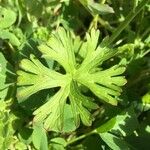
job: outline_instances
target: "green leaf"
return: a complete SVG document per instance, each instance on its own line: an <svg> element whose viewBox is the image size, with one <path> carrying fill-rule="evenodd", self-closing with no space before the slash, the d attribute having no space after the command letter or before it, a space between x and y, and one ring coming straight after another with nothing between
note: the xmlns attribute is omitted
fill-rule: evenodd
<svg viewBox="0 0 150 150"><path fill-rule="evenodd" d="M56 143L50 143L49 146L51 150L65 150L64 146Z"/></svg>
<svg viewBox="0 0 150 150"><path fill-rule="evenodd" d="M121 112L120 112L114 117L107 121L99 127L96 129L98 133L102 133L110 131L111 132L115 134L115 135L122 136L127 136L132 134L134 130L136 130L139 126L139 124L135 113L133 109L133 107L130 107L126 109ZM110 110L111 115L112 114L112 110Z"/></svg>
<svg viewBox="0 0 150 150"><path fill-rule="evenodd" d="M96 3L92 1L91 0L88 4L88 7L92 13L96 15L97 14L105 14L114 13L114 12L113 8L106 4L102 4Z"/></svg>
<svg viewBox="0 0 150 150"><path fill-rule="evenodd" d="M31 95L43 89L52 88L62 86L64 87L70 80L70 79L69 75L63 75L50 69L46 67L33 55L31 55L30 58L30 60L26 59L22 60L19 67L26 71L23 71L21 70L16 73L19 75L18 80L18 86L24 86L26 87L21 87L21 89L18 93L17 95L18 99L20 102L24 100L30 96Z"/></svg>
<svg viewBox="0 0 150 150"><path fill-rule="evenodd" d="M111 132L112 132L118 135L125 136L132 134L134 130L136 130L139 126L139 125L136 114L135 113L133 107L130 107L126 109L116 116L116 123L112 129L111 128Z"/></svg>
<svg viewBox="0 0 150 150"><path fill-rule="evenodd" d="M0 149L10 149L10 146L13 142L14 141L13 136L16 131L14 127L14 122L16 122L17 118L18 120L17 116L16 116L10 112L9 106L10 101L6 101L8 102L1 100L0 101L0 141L1 139L0 144Z"/></svg>
<svg viewBox="0 0 150 150"><path fill-rule="evenodd" d="M82 42L82 45L80 49L79 50L79 55L83 57L84 58L89 59L90 56L93 51L95 51L98 45L98 41L100 33L99 30L95 30L93 27L90 34L88 33L86 33L86 37L87 41L86 42ZM86 61L85 59L84 61Z"/></svg>
<svg viewBox="0 0 150 150"><path fill-rule="evenodd" d="M0 99L4 99L6 97L8 89L8 85L6 83L6 76L7 68L6 70L7 62L5 58L1 52L0 54Z"/></svg>
<svg viewBox="0 0 150 150"><path fill-rule="evenodd" d="M94 94L102 100L113 105L117 105L117 101L115 97L120 95L121 90L120 86L123 86L126 82L125 78L121 76L117 76L121 74L125 71L125 67L124 67L117 65L106 70L98 71L94 73L83 73L80 72L79 76L77 78L78 81L89 88ZM82 74L82 77L81 75Z"/></svg>
<svg viewBox="0 0 150 150"><path fill-rule="evenodd" d="M66 125L64 125L64 115L66 103L70 103L73 116L72 120L77 128L80 124L80 119L85 126L91 126L92 122L94 119L91 114L91 110L99 108L94 99L86 96L81 92L80 85L83 85L93 92L100 100L100 101L112 104L113 105L117 105L116 97L118 97L122 91L120 87L124 85L126 81L124 77L119 75L125 71L125 67L120 65L116 65L108 69L104 70L96 70L97 66L102 64L106 60L112 57L116 54L116 51L113 51L107 48L101 48L98 44L99 35L99 31L92 29L90 34L86 34L87 40L86 42L79 41L85 46L87 51L85 54L84 59L82 63L77 65L75 57L75 47L81 48L76 44L72 38L69 32L67 32L61 27L57 29L56 33L52 34L48 42L39 46L39 49L42 53L44 58L49 60L53 60L59 63L65 70L65 74L60 73L53 70L44 66L34 55L30 55L30 59L23 59L20 64L20 68L23 69L17 72L18 76L18 80L17 83L18 87L17 96L19 103L27 99L27 98L41 90L55 88L57 87L56 93L47 101L40 107L35 110L33 114L35 115L34 120L36 122L43 122L45 129L49 130L58 131L62 131Z"/></svg>
<svg viewBox="0 0 150 150"><path fill-rule="evenodd" d="M15 149L27 149L27 147L24 143L20 142L16 142L18 143L15 143Z"/></svg>
<svg viewBox="0 0 150 150"><path fill-rule="evenodd" d="M66 104L64 108L64 121L63 125L64 123L63 132L71 132L75 130L76 128L74 120L74 117L72 112L71 107L70 105Z"/></svg>
<svg viewBox="0 0 150 150"><path fill-rule="evenodd" d="M86 126L90 126L92 124L92 120L93 120L91 115L87 108L95 109L99 107L94 103L92 103L92 101L87 97L81 94L80 91L79 91L76 83L71 83L70 92L69 98L70 98L71 105L73 113L75 119L75 123L78 128L80 119L80 117L82 121Z"/></svg>
<svg viewBox="0 0 150 150"><path fill-rule="evenodd" d="M6 8L0 6L0 11L1 9L0 14L0 29L8 28L9 27L13 24L15 23L16 19L16 13L10 9L6 9Z"/></svg>
<svg viewBox="0 0 150 150"><path fill-rule="evenodd" d="M86 8L87 8L92 15L101 14L103 14L114 13L114 12L113 8L106 4L103 4L97 3L92 0L80 0L80 3Z"/></svg>
<svg viewBox="0 0 150 150"><path fill-rule="evenodd" d="M130 146L125 142L127 141L122 140L124 139L118 138L119 137L113 135L110 133L101 133L100 136L105 143L113 150L120 150L124 149L129 150L130 148Z"/></svg>
<svg viewBox="0 0 150 150"><path fill-rule="evenodd" d="M46 132L42 125L43 124L37 123L39 124L35 124L33 128L34 129L32 134L32 138L33 144L34 145L36 149L44 150L48 150L48 144Z"/></svg>
<svg viewBox="0 0 150 150"><path fill-rule="evenodd" d="M147 93L142 97L143 109L146 111L150 109L150 92Z"/></svg>
<svg viewBox="0 0 150 150"><path fill-rule="evenodd" d="M27 128L23 127L25 128L21 128L19 131L18 135L19 141L24 143L25 144L30 144L32 140L31 136L32 134L32 129Z"/></svg>
<svg viewBox="0 0 150 150"><path fill-rule="evenodd" d="M142 98L142 102L145 104L150 104L150 92L146 93Z"/></svg>
<svg viewBox="0 0 150 150"><path fill-rule="evenodd" d="M116 118L113 118L109 120L97 128L96 131L99 133L104 133L110 131L114 126L116 122Z"/></svg>
<svg viewBox="0 0 150 150"><path fill-rule="evenodd" d="M67 143L63 138L58 137L56 138L51 139L51 142L59 144L64 146L65 147Z"/></svg>
<svg viewBox="0 0 150 150"><path fill-rule="evenodd" d="M65 31L63 28L59 28L57 32L51 35L51 37L46 44L43 44L39 46L39 50L43 53L43 57L48 59L52 59L56 61L64 67L65 71L69 73L73 73L75 69L75 65L76 65L74 52L73 47L73 39L71 37L70 33Z"/></svg>
<svg viewBox="0 0 150 150"><path fill-rule="evenodd" d="M69 93L69 86L64 87L66 88L61 88L51 99L39 108L34 112L35 117L34 120L36 122L43 121L45 118L44 127L45 128L49 130L58 131L62 131L63 127L64 110L64 106L65 106L66 99Z"/></svg>
<svg viewBox="0 0 150 150"><path fill-rule="evenodd" d="M19 46L21 44L17 37L16 38L15 34L12 33L8 30L1 30L0 33L0 38L4 40L9 40L10 43L15 46Z"/></svg>
<svg viewBox="0 0 150 150"><path fill-rule="evenodd" d="M0 90L1 90L5 88L5 84L6 74L6 68L7 62L5 58L1 52L0 54L0 81L1 79Z"/></svg>

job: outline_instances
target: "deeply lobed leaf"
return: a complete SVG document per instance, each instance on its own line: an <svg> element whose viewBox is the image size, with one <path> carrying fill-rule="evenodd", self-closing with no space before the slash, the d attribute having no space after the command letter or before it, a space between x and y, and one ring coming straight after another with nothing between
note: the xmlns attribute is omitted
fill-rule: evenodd
<svg viewBox="0 0 150 150"><path fill-rule="evenodd" d="M72 38L71 35L62 28L59 28L57 32L53 34L47 43L39 46L39 49L42 53L44 58L57 61L65 70L67 74L62 74L44 66L35 56L31 55L30 60L26 59L23 59L20 64L20 68L23 69L18 71L18 86L20 86L18 93L18 100L21 101L26 99L33 94L41 90L46 89L58 87L61 88L50 99L33 113L35 115L34 122L43 122L46 129L56 131L63 131L64 109L66 104L71 106L71 110L73 114L74 118L74 123L77 128L80 124L80 119L84 125L89 126L91 125L94 119L91 114L91 109L97 109L99 105L95 104L95 100L84 95L82 93L80 90L80 84L85 86L102 101L113 105L117 105L116 97L120 95L121 91L120 86L123 86L126 82L125 78L120 75L125 71L125 67L118 65L116 65L108 69L96 71L96 67L101 64L106 60L112 57L116 54L116 51L110 50L107 48L101 48L98 44L99 32L92 29L91 33L86 35L88 41L77 44ZM75 44L79 48L81 43L82 43L81 51L76 49L79 53L84 51L84 55L82 55L84 59L82 63L76 67L77 65L75 58ZM82 50L85 48L86 51Z"/></svg>

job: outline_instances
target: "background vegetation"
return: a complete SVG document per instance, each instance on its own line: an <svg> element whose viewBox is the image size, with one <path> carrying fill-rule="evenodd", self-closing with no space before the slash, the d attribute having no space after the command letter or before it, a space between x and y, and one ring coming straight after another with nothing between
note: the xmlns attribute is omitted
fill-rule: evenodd
<svg viewBox="0 0 150 150"><path fill-rule="evenodd" d="M150 146L150 52L150 0L38 0L0 0L0 149L5 150L9 149L14 150L32 149L45 150L49 149L60 150L68 149L69 150L112 150L148 150ZM53 50L58 51L58 55L53 54ZM94 80L95 84L87 82ZM78 70L79 74L73 73ZM59 76L56 72L62 73ZM44 58L44 55L49 57ZM72 84L72 77L74 82ZM71 80L69 75L71 74Z"/></svg>

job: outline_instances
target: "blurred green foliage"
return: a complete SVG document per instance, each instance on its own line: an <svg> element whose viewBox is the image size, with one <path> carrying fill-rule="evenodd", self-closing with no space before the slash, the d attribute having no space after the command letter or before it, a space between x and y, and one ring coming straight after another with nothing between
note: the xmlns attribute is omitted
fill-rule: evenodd
<svg viewBox="0 0 150 150"><path fill-rule="evenodd" d="M148 150L150 146L150 53L150 1L148 0L91 0L0 0L0 149L5 150L9 149L11 150L16 149L21 150L25 149L54 150L92 150L120 150L124 149L143 150ZM101 72L118 64L126 68L126 71L116 75L123 74L128 82L122 87L122 94L113 96L119 105L115 106L102 102L107 99L102 97L105 92L98 92L94 89L87 87L81 83L78 85L78 89L85 98L84 105L88 105L87 111L81 109L80 113L77 111L71 112L70 102L66 97L67 105L65 105L63 123L64 127L62 132L45 129L43 123L35 121L34 115L37 109L41 113L40 107L45 105L52 96L58 92L59 87L50 89L43 89L32 95L28 93L24 101L20 103L21 99L16 95L20 89L28 89L23 85L18 85L17 80L18 76L17 73L20 68L21 59L29 61L31 53L40 61L42 65L52 70L63 74L64 75L66 71L61 63L57 63L56 60L48 59L43 58L39 46L46 45L53 35L56 37L56 41L51 42L49 47L53 48L56 47L59 52L63 47L58 48L58 39L63 39L63 36L55 36L61 27L69 36L66 43L72 46L68 51L72 49L76 60L76 64L75 68L79 68L84 60L92 60L92 54L87 52L93 49L92 45L96 39L96 31L100 32L97 42L103 53L104 48L109 49L107 56L110 55L109 59L104 59L104 63L99 63L90 69L90 74L97 72ZM82 122L77 127L74 123L74 117L78 116L82 112L85 116L91 112L92 119L89 126L86 126L85 119L81 117ZM111 77L111 72L108 71L100 82L99 75L93 77L98 79L102 86L106 86L108 80L104 77ZM45 113L51 112L51 108L55 113L60 107L59 102L57 105L49 107ZM89 78L85 77L86 72L82 71L82 81L87 82ZM66 46L60 60L67 60L65 56ZM31 63L28 70L23 71L28 74L33 68ZM86 97L93 98L92 103L87 103ZM53 121L58 121L55 117L49 124L53 124ZM34 78L30 78L30 85L34 81ZM71 97L78 97L78 92ZM94 110L88 107L91 106L96 106ZM68 94L66 89L62 94ZM78 105L79 99L75 99ZM68 81L65 78L62 82ZM111 55L116 51L116 55ZM72 91L76 88L72 86ZM73 41L72 45L69 40ZM93 65L89 63L89 67ZM57 78L54 74L53 78ZM97 104L93 105L93 101ZM104 58L105 55L100 57ZM37 70L41 67L37 67Z"/></svg>

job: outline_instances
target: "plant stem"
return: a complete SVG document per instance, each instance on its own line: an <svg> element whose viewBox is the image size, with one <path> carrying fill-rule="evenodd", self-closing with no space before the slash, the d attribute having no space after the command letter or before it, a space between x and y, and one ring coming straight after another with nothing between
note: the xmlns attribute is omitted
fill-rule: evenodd
<svg viewBox="0 0 150 150"><path fill-rule="evenodd" d="M129 14L127 16L124 22L120 24L120 25L114 32L107 41L107 43L105 40L104 46L102 43L103 47L105 47L110 46L113 41L114 43L114 41L120 34L127 26L139 12L143 9L145 5L149 0L143 0L137 7L134 12L132 9Z"/></svg>
<svg viewBox="0 0 150 150"><path fill-rule="evenodd" d="M150 30L150 28L149 26L141 36L141 40L142 39L148 34L149 34Z"/></svg>
<svg viewBox="0 0 150 150"><path fill-rule="evenodd" d="M114 28L109 24L110 23L104 20L99 16L98 18L98 22L104 27L111 32L113 32Z"/></svg>
<svg viewBox="0 0 150 150"><path fill-rule="evenodd" d="M66 146L67 146L74 143L87 137L88 136L92 135L93 134L97 133L96 130L94 130L88 133L86 133L74 139L69 141Z"/></svg>

